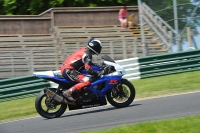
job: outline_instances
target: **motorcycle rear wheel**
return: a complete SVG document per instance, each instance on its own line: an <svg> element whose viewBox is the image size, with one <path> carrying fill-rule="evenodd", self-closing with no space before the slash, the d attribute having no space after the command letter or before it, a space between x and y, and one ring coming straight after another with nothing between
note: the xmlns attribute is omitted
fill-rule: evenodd
<svg viewBox="0 0 200 133"><path fill-rule="evenodd" d="M56 118L61 116L65 111L67 107L67 105L63 103L60 103L53 99L47 96L44 92L45 91L41 91L36 98L35 103L35 107L37 111L42 117L50 119L52 118Z"/></svg>
<svg viewBox="0 0 200 133"><path fill-rule="evenodd" d="M125 79L122 79L120 83L109 92L108 91L107 98L108 102L112 105L118 108L120 108L128 106L132 103L135 97L135 92L136 94L134 86L129 81Z"/></svg>

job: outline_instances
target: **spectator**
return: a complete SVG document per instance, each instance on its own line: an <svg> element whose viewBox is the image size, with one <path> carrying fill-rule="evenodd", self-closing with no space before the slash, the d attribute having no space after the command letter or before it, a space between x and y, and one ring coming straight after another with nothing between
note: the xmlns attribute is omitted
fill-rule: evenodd
<svg viewBox="0 0 200 133"><path fill-rule="evenodd" d="M122 6L124 7L119 10L119 14L118 18L120 22L122 28L125 29L127 28L127 7L126 6Z"/></svg>
<svg viewBox="0 0 200 133"><path fill-rule="evenodd" d="M133 27L133 24L134 14L132 14L128 16L128 27L131 28Z"/></svg>

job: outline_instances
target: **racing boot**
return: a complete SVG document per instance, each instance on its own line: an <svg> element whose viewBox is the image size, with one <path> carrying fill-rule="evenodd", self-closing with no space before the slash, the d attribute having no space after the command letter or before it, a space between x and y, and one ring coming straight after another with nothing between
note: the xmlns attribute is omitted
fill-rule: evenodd
<svg viewBox="0 0 200 133"><path fill-rule="evenodd" d="M76 102L76 101L72 96L73 90L75 90L75 88L73 87L63 92L63 94L66 98L72 102Z"/></svg>

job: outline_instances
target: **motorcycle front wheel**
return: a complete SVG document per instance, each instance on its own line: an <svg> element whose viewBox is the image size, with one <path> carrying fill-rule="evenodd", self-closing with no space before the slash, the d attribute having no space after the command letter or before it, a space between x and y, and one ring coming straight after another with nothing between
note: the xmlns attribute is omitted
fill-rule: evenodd
<svg viewBox="0 0 200 133"><path fill-rule="evenodd" d="M47 96L44 92L45 91L41 91L36 98L35 103L35 107L37 111L42 117L50 119L52 118L56 118L61 116L65 111L67 107L67 105L63 103L60 103L50 97Z"/></svg>
<svg viewBox="0 0 200 133"><path fill-rule="evenodd" d="M108 91L107 98L108 102L112 105L118 108L120 108L128 106L132 103L135 97L135 92L136 94L134 86L129 81L125 79L122 79L120 83L118 83L109 93Z"/></svg>

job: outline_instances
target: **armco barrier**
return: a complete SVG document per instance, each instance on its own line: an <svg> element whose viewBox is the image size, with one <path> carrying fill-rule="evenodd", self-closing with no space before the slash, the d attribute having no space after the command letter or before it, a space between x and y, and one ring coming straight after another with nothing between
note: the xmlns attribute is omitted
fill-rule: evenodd
<svg viewBox="0 0 200 133"><path fill-rule="evenodd" d="M157 76L161 76L166 75L179 73L193 71L200 70L200 50L192 50L190 51L173 53L169 54L165 54L159 55L149 56L138 58L134 58L118 61L116 62L121 65L125 68L127 73L124 77L130 80L133 80L143 78L148 78Z"/></svg>
<svg viewBox="0 0 200 133"><path fill-rule="evenodd" d="M32 96L34 96L45 87L49 87L50 85L50 83L42 79L37 78L35 75L27 75L29 76L24 76L13 78L8 79L0 80L0 102L2 102L17 99L24 98Z"/></svg>
<svg viewBox="0 0 200 133"><path fill-rule="evenodd" d="M125 68L127 74L123 77L130 80L134 80L143 78L147 78L166 75L179 73L193 71L200 70L200 50L192 50L190 51L173 53L169 54L165 54L159 55L149 56L138 58L133 58L122 60L117 61L115 62L121 65ZM49 87L50 86L50 82L48 82L42 79L40 79L33 75L28 75L30 76L24 76L15 78L0 80L0 102L32 96L33 96L40 91L45 87ZM59 71L54 71L57 72Z"/></svg>

